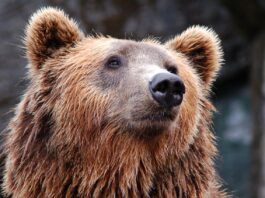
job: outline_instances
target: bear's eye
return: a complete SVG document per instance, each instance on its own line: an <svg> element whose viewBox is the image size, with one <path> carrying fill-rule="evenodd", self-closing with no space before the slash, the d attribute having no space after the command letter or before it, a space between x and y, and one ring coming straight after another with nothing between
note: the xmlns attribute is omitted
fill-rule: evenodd
<svg viewBox="0 0 265 198"><path fill-rule="evenodd" d="M166 66L167 71L171 72L169 73L177 74L177 71L176 67L172 66Z"/></svg>
<svg viewBox="0 0 265 198"><path fill-rule="evenodd" d="M122 64L121 58L116 56L112 56L114 57L110 57L107 62L106 65L108 68L116 69L120 67Z"/></svg>

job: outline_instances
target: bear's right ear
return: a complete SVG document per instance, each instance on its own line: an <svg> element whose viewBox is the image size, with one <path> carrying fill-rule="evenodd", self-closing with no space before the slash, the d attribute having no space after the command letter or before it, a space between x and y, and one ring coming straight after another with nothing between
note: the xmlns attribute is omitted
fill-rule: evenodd
<svg viewBox="0 0 265 198"><path fill-rule="evenodd" d="M32 70L36 71L42 68L43 63L49 58L58 50L66 47L71 46L78 41L79 41L84 37L83 33L79 29L76 23L71 19L61 10L53 8L47 7L49 8L43 8L39 10L32 16L28 25L26 29L25 43L27 56L31 64Z"/></svg>

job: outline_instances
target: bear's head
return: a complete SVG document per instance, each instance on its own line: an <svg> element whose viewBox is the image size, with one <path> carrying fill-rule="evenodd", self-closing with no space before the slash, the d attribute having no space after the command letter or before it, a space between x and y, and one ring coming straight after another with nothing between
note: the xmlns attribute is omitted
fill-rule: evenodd
<svg viewBox="0 0 265 198"><path fill-rule="evenodd" d="M165 43L161 43L153 39L147 39L140 41L124 40L101 36L91 36L85 37L75 22L67 17L62 11L51 8L41 10L34 14L26 30L25 42L29 64L29 74L31 81L29 111L35 112L34 108L38 108L41 114L45 114L46 124L49 123L49 134L42 134L42 136L49 136L51 141L74 145L89 142L94 138L99 138L103 144L116 137L120 140L125 136L134 141L148 142L157 141L164 139L171 140L178 139L178 148L187 149L192 142L197 133L199 123L203 116L205 106L204 102L207 98L213 81L219 68L222 54L217 36L209 29L197 26L189 28L186 31Z"/></svg>
<svg viewBox="0 0 265 198"><path fill-rule="evenodd" d="M16 114L10 124L10 130L6 143L7 162L4 186L6 192L15 192L21 196L21 188L26 196L46 192L53 195L71 192L77 192L87 195L105 193L109 195L116 190L124 195L133 191L149 197L152 190L162 187L158 182L172 182L166 186L173 185L177 194L184 192L186 196L207 189L214 175L212 159L216 152L209 126L213 107L208 100L212 83L223 59L219 40L213 31L204 27L194 26L164 43L149 38L139 41L117 39L107 36L85 36L74 21L67 16L60 9L46 8L40 10L33 15L26 30L25 43L28 60L30 84L21 102L16 109ZM170 181L168 174L173 177Z"/></svg>

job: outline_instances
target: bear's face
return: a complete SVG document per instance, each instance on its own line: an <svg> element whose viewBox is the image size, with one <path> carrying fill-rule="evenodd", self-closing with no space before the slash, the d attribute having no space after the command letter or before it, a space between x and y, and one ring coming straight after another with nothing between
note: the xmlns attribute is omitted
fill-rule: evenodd
<svg viewBox="0 0 265 198"><path fill-rule="evenodd" d="M161 133L165 130L167 130L172 126L176 127L176 121L182 98L185 91L185 84L199 84L198 80L187 67L189 63L184 57L160 44L150 41L134 42L136 41L121 40L109 38L94 38L94 41L88 41L88 44L84 44L86 50L82 56L87 54L86 66L88 65L87 71L91 69L88 67L92 64L95 68L94 72L86 76L87 84L93 79L90 89L94 91L99 90L96 95L109 98L105 100L107 105L106 109L100 117L107 123L111 123L118 127L120 131L127 132L139 136L154 136ZM162 101L158 100L152 90L152 84L155 80L155 76L165 75L164 82L162 78L161 84L166 90L171 77L178 78L183 85L182 87L176 83L176 97L181 97L176 99L176 104L170 105L172 100L174 104L174 98L169 95L168 102L165 97ZM199 98L198 94L202 91L197 89L192 85L186 94L190 98ZM189 101L189 106L193 105L195 113L198 105L198 101L192 100L184 100L183 105ZM96 57L97 62L90 62L92 58L88 57ZM101 106L101 100L98 100L97 106ZM182 73L189 74L187 79ZM163 94L159 89L158 94ZM90 104L86 109L91 109ZM98 124L102 125L102 121ZM89 43L93 43L91 46Z"/></svg>
<svg viewBox="0 0 265 198"><path fill-rule="evenodd" d="M27 29L25 42L30 63L30 73L36 92L44 87L50 91L45 95L47 108L56 119L55 134L60 132L62 128L68 128L76 135L81 131L88 136L92 134L101 133L106 128L112 128L112 135L124 133L138 137L156 137L160 134L169 133L175 133L180 130L184 131L185 136L190 138L195 135L201 111L201 101L208 96L209 89L221 62L221 53L218 39L212 31L199 27L193 27L171 40L163 44L151 39L137 42L136 41L116 39L109 37L98 36L94 37L85 37L74 22L67 17L60 11L52 9L47 9L34 15Z"/></svg>

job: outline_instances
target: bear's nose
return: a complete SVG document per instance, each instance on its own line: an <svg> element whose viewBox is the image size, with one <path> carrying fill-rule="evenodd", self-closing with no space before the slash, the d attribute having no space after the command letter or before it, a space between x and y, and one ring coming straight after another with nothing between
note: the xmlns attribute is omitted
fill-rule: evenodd
<svg viewBox="0 0 265 198"><path fill-rule="evenodd" d="M167 108L169 109L173 107L181 104L183 97L184 92L185 94L185 87L181 79L177 75L169 73L159 73L154 76L150 82L149 86L150 90L151 93L153 97L162 107Z"/></svg>

